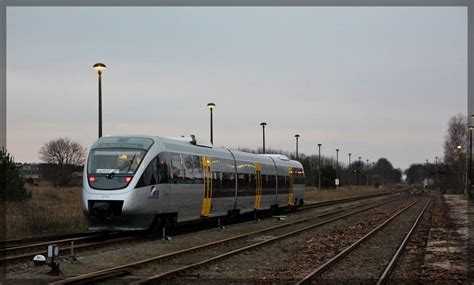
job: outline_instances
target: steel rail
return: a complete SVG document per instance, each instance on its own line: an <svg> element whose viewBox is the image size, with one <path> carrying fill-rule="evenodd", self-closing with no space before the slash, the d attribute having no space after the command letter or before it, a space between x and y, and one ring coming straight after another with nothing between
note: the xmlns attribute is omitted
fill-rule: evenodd
<svg viewBox="0 0 474 285"><path fill-rule="evenodd" d="M220 245L241 239L247 238L254 235L268 232L274 230L305 222L322 217L338 213L343 211L339 209L331 213L325 213L283 224L270 227L260 230L256 230L251 232L220 240L168 253L127 264L101 270L50 283L55 285L64 284L69 284L79 282L84 282L104 278L104 276L110 277L115 275L122 275L125 270L143 265L148 263L175 257L211 247ZM396 199L392 199L388 201L384 201L368 207L361 209L333 218L320 222L315 225L312 225L294 233L320 226L355 214L375 208L394 201ZM260 242L257 246L262 243Z"/></svg>
<svg viewBox="0 0 474 285"><path fill-rule="evenodd" d="M337 204L342 203L360 200L368 199L377 197L391 195L398 194L401 192L390 192L386 193L380 193L365 195L358 196L346 198L332 200L326 201L307 204L306 204L302 206L298 207L298 210L303 210L321 207Z"/></svg>
<svg viewBox="0 0 474 285"><path fill-rule="evenodd" d="M45 241L34 243L18 245L8 247L4 248L0 248L0 254L8 254L8 252L16 250L32 248L50 244L53 243L59 244L74 241L78 241L97 238L104 237L105 237L110 234L97 234L95 235L91 235L80 237L69 238L63 239Z"/></svg>
<svg viewBox="0 0 474 285"><path fill-rule="evenodd" d="M403 251L407 244L409 239L417 226L422 217L432 200L431 198L426 204L420 213L402 242L399 246L388 265L386 267L376 284L380 285L385 283L395 264L397 260L401 255L402 251Z"/></svg>
<svg viewBox="0 0 474 285"><path fill-rule="evenodd" d="M315 270L310 273L296 283L298 285L307 284L311 284L311 279L321 274L330 267L357 247L361 243L366 240L385 226L392 221L401 214L417 203L421 198L411 203L407 206L403 208L375 228L339 253L320 266Z"/></svg>
<svg viewBox="0 0 474 285"><path fill-rule="evenodd" d="M115 238L110 240L93 242L74 245L74 250L81 250L87 248L93 248L99 246L122 242L139 238L134 236L132 237L127 237ZM7 256L0 258L0 265L9 263L16 262L28 259L32 259L35 255L45 255L47 254L45 250L38 250L34 252ZM71 250L71 245L60 248L63 250Z"/></svg>
<svg viewBox="0 0 474 285"><path fill-rule="evenodd" d="M45 241L49 241L67 239L73 238L84 237L88 236L95 235L98 233L96 232L84 232L80 233L62 234L56 235L42 236L38 237L20 238L14 239L0 240L0 250L3 250L8 248L13 247L37 243Z"/></svg>

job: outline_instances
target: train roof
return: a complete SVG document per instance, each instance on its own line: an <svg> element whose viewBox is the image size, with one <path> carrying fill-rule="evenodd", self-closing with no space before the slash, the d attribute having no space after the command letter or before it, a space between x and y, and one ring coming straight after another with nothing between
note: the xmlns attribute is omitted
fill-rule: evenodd
<svg viewBox="0 0 474 285"><path fill-rule="evenodd" d="M144 135L119 135L115 136L106 136L110 138L120 137L149 138L158 143L163 143L166 149L173 151L204 154L232 158L231 152L234 156L236 160L252 161L262 163L272 163L272 159L277 165L297 167L302 167L301 162L294 160L292 160L285 155L279 154L257 154L245 152L227 148L213 146L209 141L197 140L194 136L182 137L164 137Z"/></svg>

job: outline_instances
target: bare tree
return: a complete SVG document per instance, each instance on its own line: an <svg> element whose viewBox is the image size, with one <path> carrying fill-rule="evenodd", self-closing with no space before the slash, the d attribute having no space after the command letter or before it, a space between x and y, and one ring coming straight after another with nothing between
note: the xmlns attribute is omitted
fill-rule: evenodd
<svg viewBox="0 0 474 285"><path fill-rule="evenodd" d="M84 164L86 148L68 138L59 138L48 142L41 147L39 153L40 159L51 166L50 177L56 186L60 186L69 184L71 180L71 177L74 167Z"/></svg>
<svg viewBox="0 0 474 285"><path fill-rule="evenodd" d="M461 193L465 192L466 174L466 153L468 149L468 128L466 115L461 114L451 117L448 123L448 129L445 137L444 150L444 160L450 169L452 173L456 178L454 179L455 183L456 192Z"/></svg>

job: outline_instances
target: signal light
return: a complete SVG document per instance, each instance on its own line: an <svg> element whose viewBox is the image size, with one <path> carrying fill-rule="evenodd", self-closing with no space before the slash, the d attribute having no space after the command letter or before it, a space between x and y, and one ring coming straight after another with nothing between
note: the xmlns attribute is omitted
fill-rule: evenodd
<svg viewBox="0 0 474 285"><path fill-rule="evenodd" d="M96 182L96 178L92 176L90 176L88 180L89 180L90 183L92 183Z"/></svg>
<svg viewBox="0 0 474 285"><path fill-rule="evenodd" d="M132 179L132 177L128 176L126 178L125 176L125 180L128 184Z"/></svg>

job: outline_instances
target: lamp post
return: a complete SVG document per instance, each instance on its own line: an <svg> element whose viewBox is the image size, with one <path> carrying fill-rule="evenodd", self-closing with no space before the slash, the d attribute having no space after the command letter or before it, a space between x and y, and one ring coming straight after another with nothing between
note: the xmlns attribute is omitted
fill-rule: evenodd
<svg viewBox="0 0 474 285"><path fill-rule="evenodd" d="M265 154L265 126L268 124L264 122L260 123L261 127L262 125L263 137L263 154Z"/></svg>
<svg viewBox="0 0 474 285"><path fill-rule="evenodd" d="M318 146L318 189L321 189L321 148L322 144L319 143Z"/></svg>
<svg viewBox="0 0 474 285"><path fill-rule="evenodd" d="M372 162L372 166L371 170L372 174L372 187L375 188L375 174L374 172L375 162Z"/></svg>
<svg viewBox="0 0 474 285"><path fill-rule="evenodd" d="M359 155L358 160L359 158L359 163L358 167L359 171L358 176L359 176L358 180L358 184L359 186L362 185L361 182L361 169L362 171L361 166L361 158Z"/></svg>
<svg viewBox="0 0 474 285"><path fill-rule="evenodd" d="M352 173L351 160L351 155L353 154L349 153L348 155L349 157L348 172L349 172L348 175L348 182L350 188L351 186L351 177Z"/></svg>
<svg viewBox="0 0 474 285"><path fill-rule="evenodd" d="M370 160L366 159L367 166L366 177L366 187L368 187L369 183L369 172L368 174L369 170L369 161Z"/></svg>
<svg viewBox="0 0 474 285"><path fill-rule="evenodd" d="M436 155L435 160L435 184L437 188L438 184L437 186L438 181L438 158Z"/></svg>
<svg viewBox="0 0 474 285"><path fill-rule="evenodd" d="M102 73L104 69L105 71L106 65L102 63L97 63L93 65L93 67L98 73L98 137L101 138L102 136Z"/></svg>
<svg viewBox="0 0 474 285"><path fill-rule="evenodd" d="M298 140L300 136L301 135L297 134L295 135L296 141L296 160L298 160Z"/></svg>
<svg viewBox="0 0 474 285"><path fill-rule="evenodd" d="M217 106L213 103L208 103L207 106L209 108L210 112L210 141L212 145L213 143L213 109Z"/></svg>
<svg viewBox="0 0 474 285"><path fill-rule="evenodd" d="M339 182L338 164L338 156L339 148L337 148L336 151L336 179L337 181L336 186L336 190L337 190Z"/></svg>

